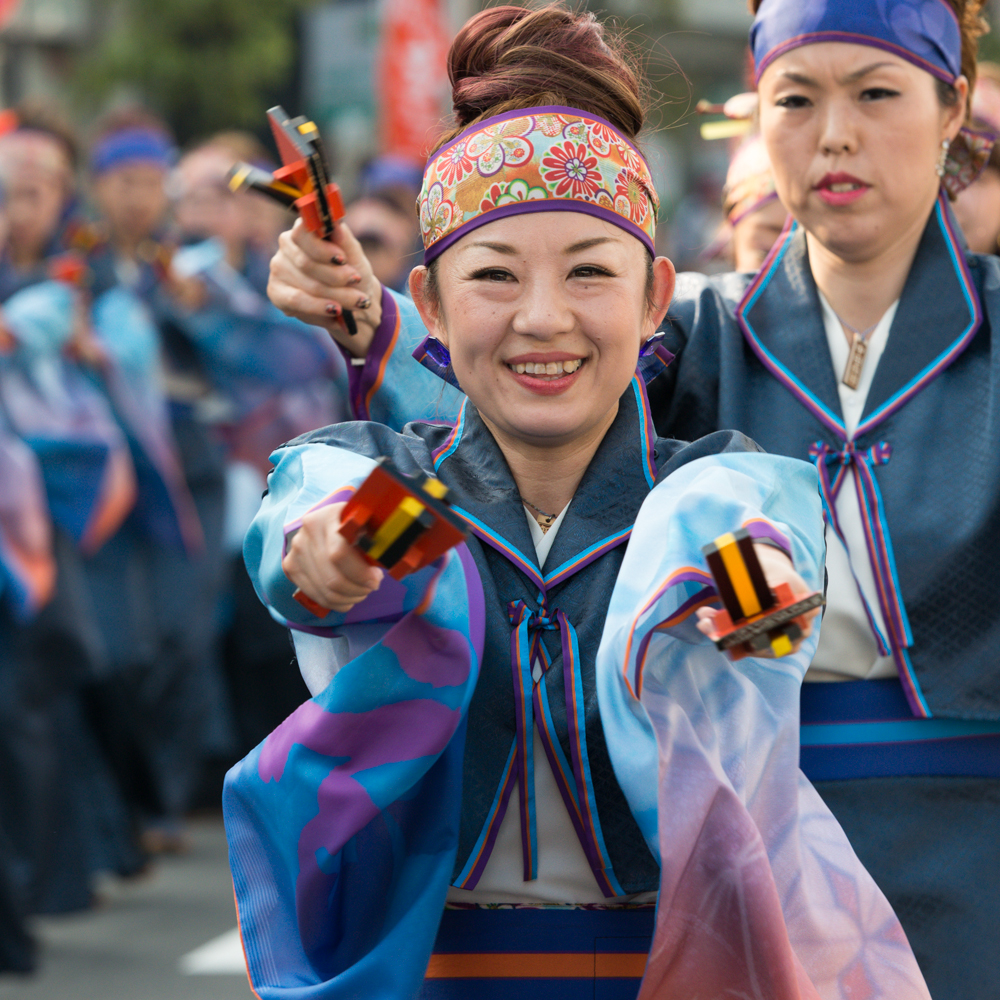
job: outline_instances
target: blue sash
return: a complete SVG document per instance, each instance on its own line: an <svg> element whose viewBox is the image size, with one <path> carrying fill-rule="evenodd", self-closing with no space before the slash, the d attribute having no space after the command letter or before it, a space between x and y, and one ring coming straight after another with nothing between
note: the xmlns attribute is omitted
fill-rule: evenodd
<svg viewBox="0 0 1000 1000"><path fill-rule="evenodd" d="M801 702L800 767L812 781L868 777L937 776L1000 777L1000 722L914 717L898 679L830 683L807 683L802 686Z"/></svg>
<svg viewBox="0 0 1000 1000"><path fill-rule="evenodd" d="M420 1000L507 1000L511 997L527 1000L636 1000L654 929L656 907L650 906L608 909L559 908L449 909L444 912Z"/></svg>

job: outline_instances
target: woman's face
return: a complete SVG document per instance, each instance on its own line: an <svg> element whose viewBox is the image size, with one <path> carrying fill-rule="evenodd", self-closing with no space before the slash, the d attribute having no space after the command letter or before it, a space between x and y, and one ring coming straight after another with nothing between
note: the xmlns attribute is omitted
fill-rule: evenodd
<svg viewBox="0 0 1000 1000"><path fill-rule="evenodd" d="M972 252L994 254L1000 252L1000 171L990 167L983 171L979 178L959 195L953 206L956 216Z"/></svg>
<svg viewBox="0 0 1000 1000"><path fill-rule="evenodd" d="M827 41L798 47L773 60L760 80L760 127L773 166L778 194L789 211L822 245L847 261L871 260L923 229L941 183L935 171L944 141L956 136L964 118L967 83L963 77L956 84L960 99L953 108L940 105L934 77L903 59L875 47Z"/></svg>
<svg viewBox="0 0 1000 1000"><path fill-rule="evenodd" d="M579 212L543 212L499 219L469 233L442 254L437 265L437 299L427 293L427 269L417 268L410 280L415 300L430 332L449 348L458 382L496 435L535 446L558 446L581 440L609 425L617 410L618 400L633 377L640 345L653 334L665 314L673 290L674 268L665 257L655 260L651 309L647 301L647 251L638 240L614 225Z"/></svg>

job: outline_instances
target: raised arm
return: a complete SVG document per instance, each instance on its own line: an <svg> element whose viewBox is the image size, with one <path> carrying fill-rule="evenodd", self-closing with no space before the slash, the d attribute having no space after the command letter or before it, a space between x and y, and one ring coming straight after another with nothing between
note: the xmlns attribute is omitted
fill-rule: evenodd
<svg viewBox="0 0 1000 1000"><path fill-rule="evenodd" d="M398 431L411 420L453 422L464 397L414 360L413 353L428 334L411 300L383 288L375 277L361 247L345 223L337 227L341 245L319 240L298 221L292 230L283 234L272 262L268 293L273 303L288 315L326 330L342 350L349 367L351 409L355 418L380 422ZM341 320L344 308L352 310L359 330L352 337Z"/></svg>

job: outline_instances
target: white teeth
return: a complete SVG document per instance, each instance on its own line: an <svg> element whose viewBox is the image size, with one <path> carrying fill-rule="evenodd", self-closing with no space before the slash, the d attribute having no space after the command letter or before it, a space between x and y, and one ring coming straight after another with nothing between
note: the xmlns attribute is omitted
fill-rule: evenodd
<svg viewBox="0 0 1000 1000"><path fill-rule="evenodd" d="M555 376L566 373L573 373L581 367L584 359L573 359L568 361L552 362L532 362L512 364L507 366L519 374Z"/></svg>
<svg viewBox="0 0 1000 1000"><path fill-rule="evenodd" d="M836 193L844 193L856 190L860 188L860 184L850 183L838 183L829 185L829 191Z"/></svg>

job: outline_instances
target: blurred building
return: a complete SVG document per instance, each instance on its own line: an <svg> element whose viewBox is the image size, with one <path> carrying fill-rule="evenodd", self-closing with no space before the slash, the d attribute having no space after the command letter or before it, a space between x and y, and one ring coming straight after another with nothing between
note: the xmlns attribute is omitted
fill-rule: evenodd
<svg viewBox="0 0 1000 1000"><path fill-rule="evenodd" d="M90 0L0 0L0 104L8 106L30 95L65 97L67 71L78 53L86 46L92 37L93 21Z"/></svg>

